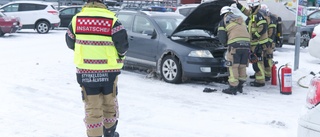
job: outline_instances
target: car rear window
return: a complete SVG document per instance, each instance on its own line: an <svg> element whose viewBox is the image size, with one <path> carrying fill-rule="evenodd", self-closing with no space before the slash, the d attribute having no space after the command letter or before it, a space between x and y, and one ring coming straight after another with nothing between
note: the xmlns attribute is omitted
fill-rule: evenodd
<svg viewBox="0 0 320 137"><path fill-rule="evenodd" d="M121 22L125 29L131 29L132 19L133 21L133 15L120 14L119 16L118 14L118 18L120 22Z"/></svg>

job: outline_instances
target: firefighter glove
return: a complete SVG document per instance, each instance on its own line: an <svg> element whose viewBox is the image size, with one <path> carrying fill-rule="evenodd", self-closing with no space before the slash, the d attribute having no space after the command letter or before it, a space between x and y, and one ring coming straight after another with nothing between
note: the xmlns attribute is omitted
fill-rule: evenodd
<svg viewBox="0 0 320 137"><path fill-rule="evenodd" d="M258 58L256 54L254 53L250 53L249 58L250 63L257 63L258 62Z"/></svg>

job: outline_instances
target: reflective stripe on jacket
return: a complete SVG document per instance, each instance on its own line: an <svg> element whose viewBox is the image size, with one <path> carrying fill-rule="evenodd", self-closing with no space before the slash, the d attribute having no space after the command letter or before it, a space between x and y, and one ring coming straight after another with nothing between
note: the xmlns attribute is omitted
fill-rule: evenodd
<svg viewBox="0 0 320 137"><path fill-rule="evenodd" d="M220 21L218 31L218 36L221 43L225 45L225 44L229 44L227 45L240 41L250 41L250 36L248 32L247 28L244 22L242 17L237 15L227 13L224 17L222 21ZM225 35L227 36L224 36Z"/></svg>
<svg viewBox="0 0 320 137"><path fill-rule="evenodd" d="M251 9L247 9L239 3L240 4L237 4L238 9L239 9L248 17L246 21L246 22L248 26L248 30L251 37L251 41L250 42L251 46L254 46L260 44L264 44L268 42L268 36L267 31L268 25L267 27L267 22L263 16L259 11L261 7L260 4L255 11L251 11ZM256 39L253 37L257 37Z"/></svg>

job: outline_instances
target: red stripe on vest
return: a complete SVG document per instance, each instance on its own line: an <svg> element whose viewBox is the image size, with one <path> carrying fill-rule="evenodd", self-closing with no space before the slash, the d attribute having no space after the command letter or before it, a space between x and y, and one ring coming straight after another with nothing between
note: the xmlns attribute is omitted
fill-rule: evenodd
<svg viewBox="0 0 320 137"><path fill-rule="evenodd" d="M91 34L100 35L111 36L112 32L112 27L113 19L108 18L90 17L77 17L76 20L76 34Z"/></svg>

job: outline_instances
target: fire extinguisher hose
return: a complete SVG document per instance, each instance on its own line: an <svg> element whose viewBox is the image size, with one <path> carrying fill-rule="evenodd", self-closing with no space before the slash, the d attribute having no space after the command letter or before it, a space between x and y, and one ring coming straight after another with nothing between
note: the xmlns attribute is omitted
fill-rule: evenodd
<svg viewBox="0 0 320 137"><path fill-rule="evenodd" d="M308 86L305 86L300 83L300 81L306 77L307 75L300 78L299 79L297 82L298 85L303 88L308 88Z"/></svg>
<svg viewBox="0 0 320 137"><path fill-rule="evenodd" d="M297 82L299 86L304 88L308 88L308 86L302 85L300 81L308 76L309 75L306 75L300 78L299 79ZM313 76L317 76L316 75L312 70L309 74ZM319 73L320 75L320 72Z"/></svg>
<svg viewBox="0 0 320 137"><path fill-rule="evenodd" d="M287 65L283 65L279 67L278 71L278 75L279 87L281 93L282 91L282 87L281 89L282 84L281 86L280 73L280 71L282 67L283 67Z"/></svg>

